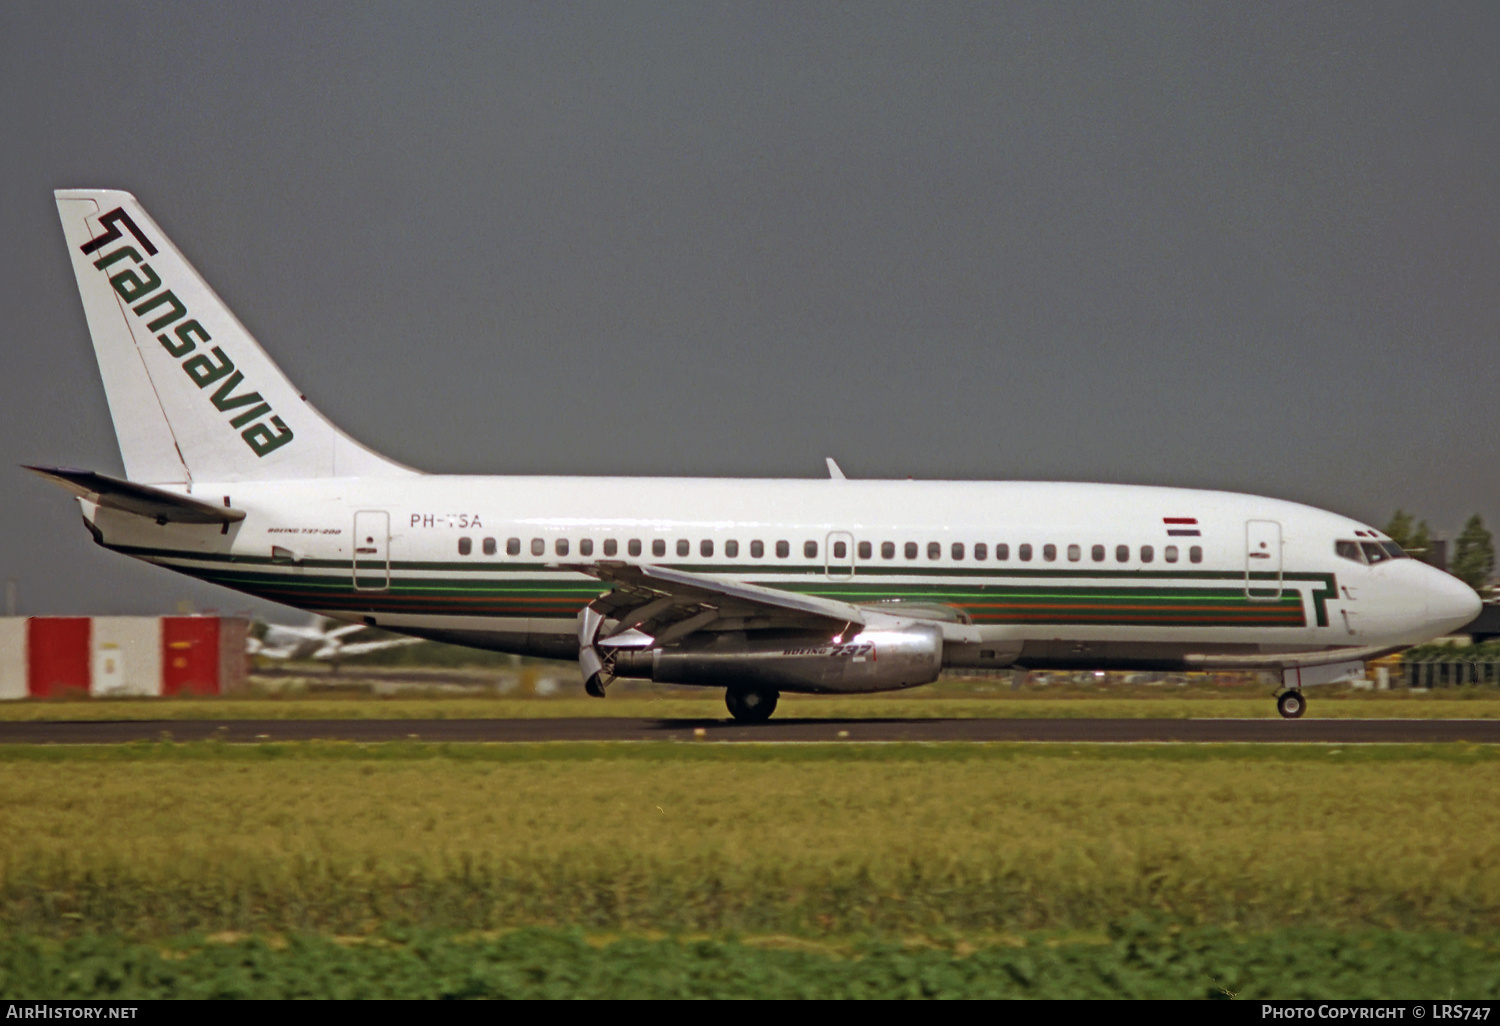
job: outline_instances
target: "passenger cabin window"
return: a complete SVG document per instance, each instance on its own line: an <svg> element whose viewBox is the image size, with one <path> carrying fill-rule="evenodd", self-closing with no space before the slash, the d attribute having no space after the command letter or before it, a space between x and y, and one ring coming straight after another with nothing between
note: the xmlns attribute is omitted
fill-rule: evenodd
<svg viewBox="0 0 1500 1026"><path fill-rule="evenodd" d="M777 540L775 548L776 556L782 559L789 558L790 552L790 545L788 541L784 540Z"/></svg>
<svg viewBox="0 0 1500 1026"><path fill-rule="evenodd" d="M1047 561L1055 561L1057 556L1057 547L1053 544L1047 544L1043 546L1043 558Z"/></svg>
<svg viewBox="0 0 1500 1026"><path fill-rule="evenodd" d="M618 554L618 544L616 539L609 538L604 540L603 545L603 554L607 557L612 557Z"/></svg>
<svg viewBox="0 0 1500 1026"><path fill-rule="evenodd" d="M965 547L964 543L958 542L954 542L951 546L951 558L954 560L963 560L965 557Z"/></svg>
<svg viewBox="0 0 1500 1026"><path fill-rule="evenodd" d="M666 554L666 540L658 538L652 540L652 553L654 557L664 557Z"/></svg>
<svg viewBox="0 0 1500 1026"><path fill-rule="evenodd" d="M872 557L872 544L867 541L862 541L858 543L857 551L859 560L870 560Z"/></svg>
<svg viewBox="0 0 1500 1026"><path fill-rule="evenodd" d="M700 541L700 556L707 558L712 557L714 553L714 544L712 540L705 540Z"/></svg>
<svg viewBox="0 0 1500 1026"><path fill-rule="evenodd" d="M927 546L927 559L934 561L941 559L941 544L937 542L930 542Z"/></svg>
<svg viewBox="0 0 1500 1026"><path fill-rule="evenodd" d="M739 544L737 540L730 540L725 542L725 547L724 551L726 558L737 558L739 554Z"/></svg>
<svg viewBox="0 0 1500 1026"><path fill-rule="evenodd" d="M1010 552L1008 543L998 543L995 548L995 558L999 561L1005 561L1009 559Z"/></svg>
<svg viewBox="0 0 1500 1026"><path fill-rule="evenodd" d="M1179 558L1179 551L1177 546L1173 545L1169 545L1164 548L1164 558L1167 563L1176 563Z"/></svg>
<svg viewBox="0 0 1500 1026"><path fill-rule="evenodd" d="M810 559L816 558L818 553L818 544L814 541L806 541L803 547L804 557Z"/></svg>
<svg viewBox="0 0 1500 1026"><path fill-rule="evenodd" d="M1081 547L1076 544L1070 544L1067 548L1067 557L1069 561L1076 562L1081 559Z"/></svg>
<svg viewBox="0 0 1500 1026"><path fill-rule="evenodd" d="M507 538L506 547L506 553L511 556L519 555L521 551L521 542L519 538Z"/></svg>
<svg viewBox="0 0 1500 1026"><path fill-rule="evenodd" d="M913 542L907 542L904 546L904 555L906 559L911 560L917 559L919 554L919 549L917 543Z"/></svg>
<svg viewBox="0 0 1500 1026"><path fill-rule="evenodd" d="M1143 563L1149 563L1153 562L1154 556L1154 551L1153 546L1147 545L1143 545L1140 551L1140 558Z"/></svg>
<svg viewBox="0 0 1500 1026"><path fill-rule="evenodd" d="M628 555L634 557L639 557L642 553L642 543L640 539L630 539L627 546Z"/></svg>
<svg viewBox="0 0 1500 1026"><path fill-rule="evenodd" d="M457 547L459 555L468 556L472 551L472 540L468 537L459 537Z"/></svg>
<svg viewBox="0 0 1500 1026"><path fill-rule="evenodd" d="M1091 559L1096 562L1101 562L1105 560L1105 546L1096 544L1091 547Z"/></svg>
<svg viewBox="0 0 1500 1026"><path fill-rule="evenodd" d="M980 561L986 560L988 556L988 547L986 543L981 542L974 544L973 551L973 556L975 560Z"/></svg>
<svg viewBox="0 0 1500 1026"><path fill-rule="evenodd" d="M676 553L678 557L685 557L689 555L691 547L690 542L686 539L679 539L676 544Z"/></svg>
<svg viewBox="0 0 1500 1026"><path fill-rule="evenodd" d="M836 541L832 547L832 554L834 559L843 560L847 558L847 544L843 541Z"/></svg>
<svg viewBox="0 0 1500 1026"><path fill-rule="evenodd" d="M1203 551L1201 547L1196 545L1189 548L1189 556L1190 562L1197 564L1202 562L1203 555Z"/></svg>
<svg viewBox="0 0 1500 1026"><path fill-rule="evenodd" d="M1018 556L1021 561L1030 561L1032 558L1033 550L1031 544L1024 543L1018 546Z"/></svg>
<svg viewBox="0 0 1500 1026"><path fill-rule="evenodd" d="M580 555L585 556L592 556L594 547L593 539L588 538L580 539L579 550Z"/></svg>
<svg viewBox="0 0 1500 1026"><path fill-rule="evenodd" d="M888 560L895 558L896 550L895 543L887 541L882 543L881 548L881 558Z"/></svg>
<svg viewBox="0 0 1500 1026"><path fill-rule="evenodd" d="M1371 565L1381 562L1386 561L1389 557L1384 548L1377 543L1371 542L1361 542L1360 545L1363 550L1367 560Z"/></svg>
<svg viewBox="0 0 1500 1026"><path fill-rule="evenodd" d="M1335 551L1337 556L1359 563L1364 562L1359 543L1351 540L1336 540L1335 545Z"/></svg>
<svg viewBox="0 0 1500 1026"><path fill-rule="evenodd" d="M569 540L561 538L556 540L554 548L557 556L567 556L569 553Z"/></svg>
<svg viewBox="0 0 1500 1026"><path fill-rule="evenodd" d="M759 559L764 557L764 545L762 541L758 540L753 540L750 544L750 554L752 558Z"/></svg>
<svg viewBox="0 0 1500 1026"><path fill-rule="evenodd" d="M1118 545L1116 548L1116 561L1121 563L1128 562L1130 558L1130 548L1126 545Z"/></svg>
<svg viewBox="0 0 1500 1026"><path fill-rule="evenodd" d="M482 547L484 555L491 556L497 554L497 543L495 538L488 537L483 539Z"/></svg>
<svg viewBox="0 0 1500 1026"><path fill-rule="evenodd" d="M534 538L531 542L530 549L532 556L544 556L546 548L544 539L539 538Z"/></svg>

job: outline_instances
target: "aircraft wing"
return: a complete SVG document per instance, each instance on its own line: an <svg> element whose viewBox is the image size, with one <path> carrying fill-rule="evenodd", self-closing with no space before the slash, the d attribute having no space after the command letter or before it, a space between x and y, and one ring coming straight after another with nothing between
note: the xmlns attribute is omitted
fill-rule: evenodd
<svg viewBox="0 0 1500 1026"><path fill-rule="evenodd" d="M423 639L414 637L401 638L342 645L331 650L331 655L339 657L359 655L391 648L422 643ZM324 655L320 651L319 656Z"/></svg>
<svg viewBox="0 0 1500 1026"><path fill-rule="evenodd" d="M589 607L604 621L616 621L599 635L598 644L608 647L615 638L623 646L644 633L657 645L670 644L716 621L733 620L740 630L779 627L827 630L835 634L852 625L864 625L868 616L858 607L832 599L799 594L701 574L655 566L604 561L571 567L614 586Z"/></svg>
<svg viewBox="0 0 1500 1026"><path fill-rule="evenodd" d="M85 498L101 506L155 519L158 523L231 524L244 519L246 515L243 511L214 504L172 492L90 471L62 468L27 466L25 468L59 485L73 494Z"/></svg>
<svg viewBox="0 0 1500 1026"><path fill-rule="evenodd" d="M773 627L805 628L837 633L850 625L864 625L865 614L859 607L829 598L822 598L681 570L605 560L575 568L614 586L588 607L607 623L597 642L607 646L614 636L622 643L631 643L628 638L648 634L656 645L667 645L717 621L735 621L735 627L744 630Z"/></svg>

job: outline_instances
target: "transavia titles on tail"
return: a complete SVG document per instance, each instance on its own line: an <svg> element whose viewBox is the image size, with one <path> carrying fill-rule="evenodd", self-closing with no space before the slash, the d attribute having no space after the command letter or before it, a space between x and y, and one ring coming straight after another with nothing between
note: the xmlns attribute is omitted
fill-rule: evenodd
<svg viewBox="0 0 1500 1026"><path fill-rule="evenodd" d="M101 546L186 574L352 624L505 652L578 660L589 692L602 697L616 677L722 688L735 718L762 721L783 692L867 692L923 686L947 667L1276 671L1282 675L1277 704L1286 717L1302 715L1304 687L1345 677L1364 660L1448 633L1476 616L1480 599L1456 578L1410 558L1372 526L1308 506L1245 494L1110 484L849 480L832 464L824 480L536 477L427 475L389 460L348 437L313 408L129 193L63 189L55 197L123 458L124 479L85 470L32 467L77 495L87 527Z"/></svg>

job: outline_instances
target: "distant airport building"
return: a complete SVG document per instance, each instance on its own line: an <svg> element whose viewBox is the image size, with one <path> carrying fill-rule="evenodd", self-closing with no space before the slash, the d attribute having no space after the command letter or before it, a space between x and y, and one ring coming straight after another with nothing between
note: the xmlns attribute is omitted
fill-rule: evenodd
<svg viewBox="0 0 1500 1026"><path fill-rule="evenodd" d="M1500 638L1500 603L1486 603L1478 617L1456 633L1468 634L1475 643L1481 643L1490 641Z"/></svg>
<svg viewBox="0 0 1500 1026"><path fill-rule="evenodd" d="M0 617L0 699L133 696L216 695L244 691L247 679L246 640L249 622L241 617L175 616L163 617Z"/></svg>

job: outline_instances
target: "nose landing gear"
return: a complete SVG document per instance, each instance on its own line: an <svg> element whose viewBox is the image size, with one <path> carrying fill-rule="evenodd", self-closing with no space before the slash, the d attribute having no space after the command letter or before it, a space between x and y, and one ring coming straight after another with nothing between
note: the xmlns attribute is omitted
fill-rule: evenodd
<svg viewBox="0 0 1500 1026"><path fill-rule="evenodd" d="M1306 710L1306 700L1301 691L1297 689L1291 689L1283 692L1277 697L1277 707L1280 714L1283 718L1293 719L1302 717Z"/></svg>
<svg viewBox="0 0 1500 1026"><path fill-rule="evenodd" d="M731 688L726 690L725 700L730 713L736 721L744 723L761 723L769 719L776 707L779 696L778 691L747 688Z"/></svg>

